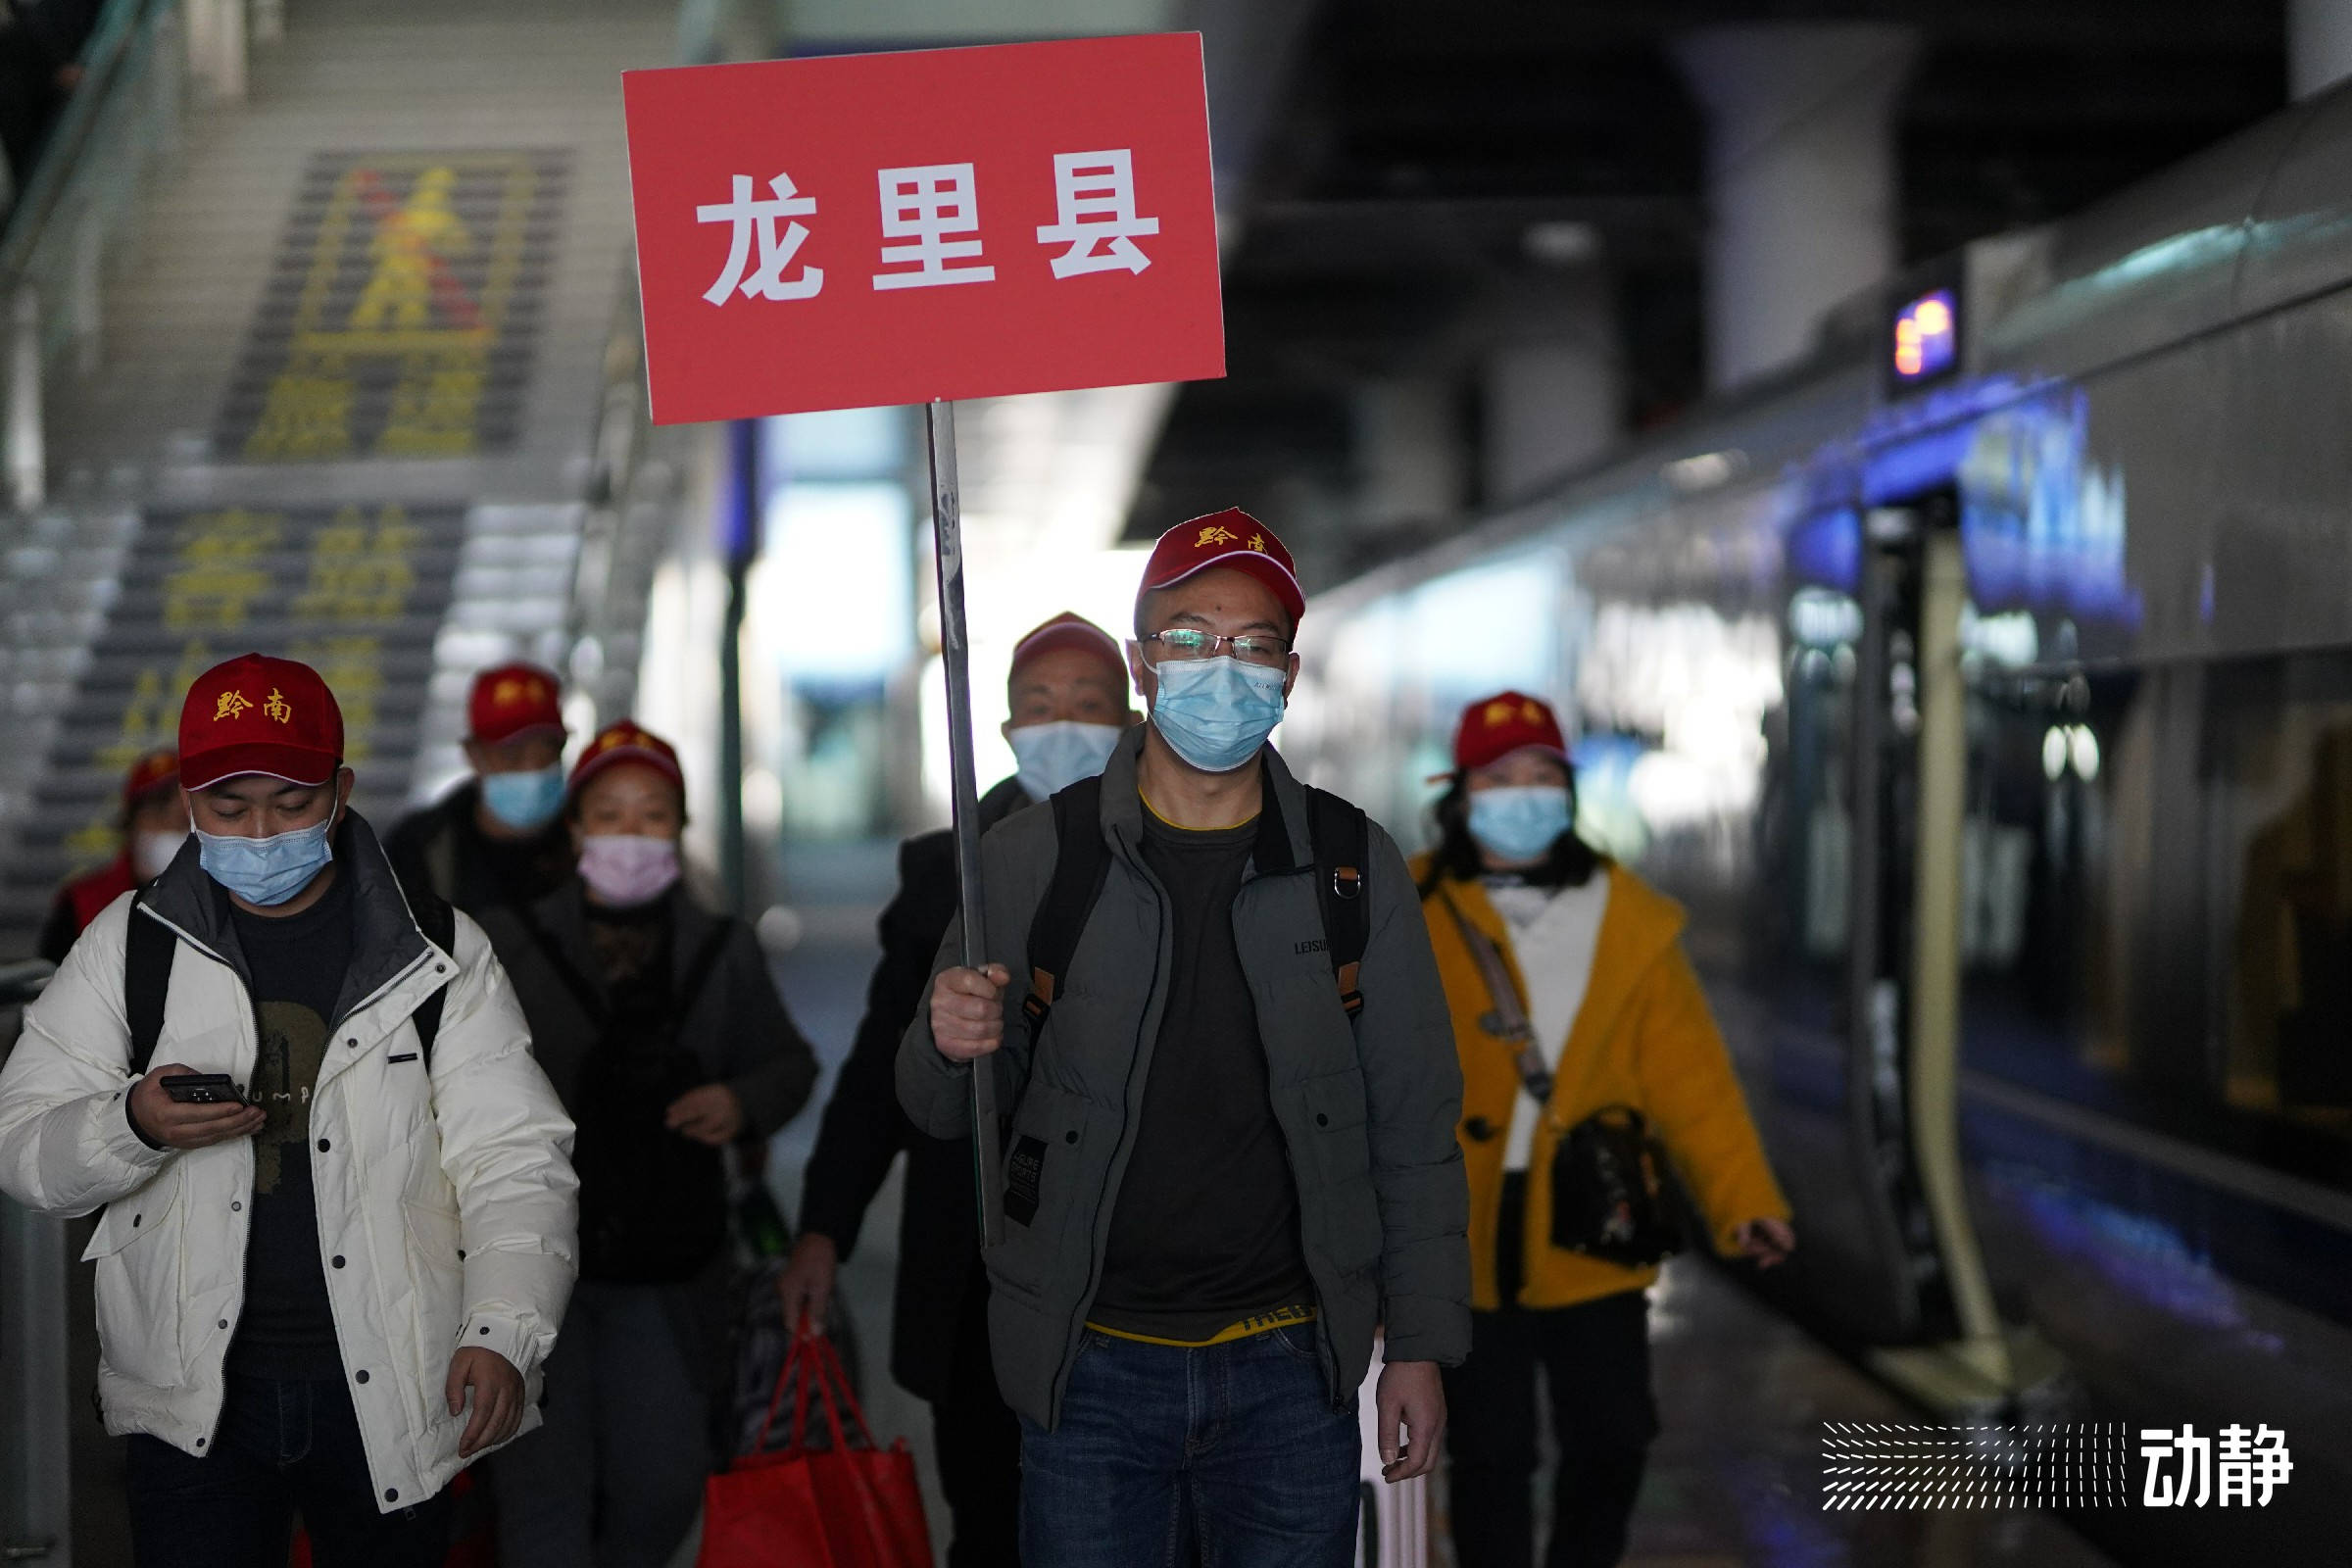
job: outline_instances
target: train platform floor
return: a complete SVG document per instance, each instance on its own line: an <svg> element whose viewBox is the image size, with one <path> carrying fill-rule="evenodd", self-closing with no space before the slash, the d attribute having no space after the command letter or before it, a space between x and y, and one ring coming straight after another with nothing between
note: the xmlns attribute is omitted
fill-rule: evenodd
<svg viewBox="0 0 2352 1568"><path fill-rule="evenodd" d="M1921 1420L1920 1415L1888 1390L1778 1314L1719 1266L1685 1257L1670 1264L1651 1298L1653 1376L1663 1424L1638 1505L1625 1568L2098 1568L2111 1560L2050 1514L2019 1511L1835 1512L1822 1507L1822 1423ZM893 845L859 845L796 853L787 860L787 885L801 939L777 963L786 1001L826 1065L818 1102L849 1047L876 952L873 923L895 871ZM878 1437L905 1435L918 1454L937 1547L945 1554L948 1517L937 1491L927 1408L892 1385L885 1372L899 1193L895 1176L879 1197L841 1287L865 1349L867 1403ZM770 1176L796 1214L800 1171L814 1141L814 1108L777 1136ZM1434 1566L1453 1563L1440 1523L1431 1557ZM1443 1487L1434 1513L1443 1520Z"/></svg>

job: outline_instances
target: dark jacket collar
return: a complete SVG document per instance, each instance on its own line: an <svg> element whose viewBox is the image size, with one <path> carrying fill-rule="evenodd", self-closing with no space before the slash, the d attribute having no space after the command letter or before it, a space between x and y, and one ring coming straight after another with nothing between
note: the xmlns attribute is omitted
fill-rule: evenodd
<svg viewBox="0 0 2352 1568"><path fill-rule="evenodd" d="M980 797L978 804L979 824L983 833L1004 819L1034 803L1019 783L1016 776L1007 776Z"/></svg>
<svg viewBox="0 0 2352 1568"><path fill-rule="evenodd" d="M481 788L478 776L468 775L449 791L429 808L452 824L470 820L478 805Z"/></svg>
<svg viewBox="0 0 2352 1568"><path fill-rule="evenodd" d="M347 809L334 841L336 875L351 879L353 919L353 957L340 994L336 1022L420 960L429 949L372 828L359 813ZM200 864L200 842L192 835L145 895L148 910L231 967L250 986L252 974L236 940L231 906L224 893Z"/></svg>
<svg viewBox="0 0 2352 1568"><path fill-rule="evenodd" d="M576 877L529 907L528 917L537 924L578 975L602 992L605 988L587 934L589 911L584 886ZM671 934L671 975L681 975L725 917L707 910L687 892L683 879L661 897L666 903Z"/></svg>
<svg viewBox="0 0 2352 1568"><path fill-rule="evenodd" d="M1278 874L1312 864L1313 853L1307 835L1306 793L1270 743L1258 754L1262 772L1261 808L1252 858L1256 875ZM1150 721L1135 726L1116 746L1102 775L1101 817L1103 830L1113 844L1131 849L1141 844L1144 809L1138 780L1140 760Z"/></svg>
<svg viewBox="0 0 2352 1568"><path fill-rule="evenodd" d="M480 826L477 813L480 808L482 788L480 776L467 776L426 810L436 818L434 832L457 835L461 842L486 842L489 837ZM562 840L564 858L570 859L569 827L560 812L541 828L521 838L501 839L497 842L518 848L538 848Z"/></svg>

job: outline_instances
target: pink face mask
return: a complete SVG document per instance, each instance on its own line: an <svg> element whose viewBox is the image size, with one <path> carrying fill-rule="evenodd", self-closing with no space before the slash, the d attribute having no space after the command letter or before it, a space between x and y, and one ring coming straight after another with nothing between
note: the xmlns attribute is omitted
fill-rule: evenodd
<svg viewBox="0 0 2352 1568"><path fill-rule="evenodd" d="M665 893L679 878L680 870L676 842L666 838L598 833L584 837L577 866L583 880L601 902L613 906L625 906L646 904Z"/></svg>

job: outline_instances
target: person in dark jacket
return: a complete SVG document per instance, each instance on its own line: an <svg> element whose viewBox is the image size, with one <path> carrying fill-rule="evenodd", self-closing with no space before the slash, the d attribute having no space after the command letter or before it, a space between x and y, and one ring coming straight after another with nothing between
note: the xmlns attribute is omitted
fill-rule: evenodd
<svg viewBox="0 0 2352 1568"><path fill-rule="evenodd" d="M973 1217L973 1152L969 1138L940 1139L918 1134L898 1103L893 1077L898 1045L921 1004L939 945L956 910L958 892L953 835L944 830L909 839L901 847L899 891L879 921L882 949L852 1055L841 1070L805 1176L801 1233L780 1285L787 1323L824 1319L840 1262L854 1250L867 1208L902 1149L909 1155L901 1227L891 1366L898 1383L931 1404L943 1490L954 1516L950 1568L1017 1564L1020 1429L998 1394L987 1343L987 1288ZM982 829L1100 769L1121 734L1136 721L1122 651L1107 631L1067 612L1036 628L1017 644L1010 659L1006 734L1018 770L981 801Z"/></svg>
<svg viewBox="0 0 2352 1568"><path fill-rule="evenodd" d="M724 1382L730 1265L725 1146L771 1135L805 1103L815 1078L814 1056L778 998L765 958L747 924L704 909L681 888L678 842L685 820L683 780L673 749L626 719L599 732L571 772L565 810L580 876L533 905L490 910L483 922L510 973L541 1065L578 1126L581 1279L548 1366L547 1428L497 1461L501 1561L508 1568L661 1568L691 1526L710 1463L711 1403Z"/></svg>
<svg viewBox="0 0 2352 1568"><path fill-rule="evenodd" d="M561 818L567 793L561 761L566 733L559 703L560 680L553 672L528 663L510 663L482 670L471 684L465 754L474 775L433 805L406 816L386 838L385 848L405 888L426 890L476 916L499 906L533 904L571 878L575 854L569 830Z"/></svg>
<svg viewBox="0 0 2352 1568"><path fill-rule="evenodd" d="M0 0L0 157L5 159L19 196L29 183L44 141L82 78L80 56L103 8L103 0Z"/></svg>
<svg viewBox="0 0 2352 1568"><path fill-rule="evenodd" d="M1470 1344L1467 1192L1455 1130L1462 1089L1444 991L1404 859L1385 833L1335 799L1318 806L1267 743L1298 673L1294 642L1304 605L1286 551L1270 529L1236 508L1172 528L1155 547L1141 583L1129 664L1152 717L1117 746L1094 792L1010 816L981 843L987 965L962 966L956 933L944 941L928 1004L902 1043L895 1075L903 1106L934 1137L967 1130L972 1070L992 1071L1011 1119L1003 1180L1003 1243L987 1250L994 1370L1023 1428L1021 1550L1025 1568L1117 1568L1186 1560L1188 1546L1222 1568L1348 1568L1354 1558L1362 1451L1355 1398L1385 1329L1373 1439L1390 1483L1429 1474L1446 1425L1440 1365L1459 1363ZM1360 904L1361 956L1336 967L1322 889ZM1047 905L1062 854L1088 857L1091 905ZM1041 907L1079 926L1067 951L1036 947ZM1311 821L1344 838L1325 883Z"/></svg>
<svg viewBox="0 0 2352 1568"><path fill-rule="evenodd" d="M123 782L120 821L121 849L114 860L61 887L39 937L38 955L53 963L62 963L79 933L114 900L155 879L170 864L190 832L189 811L180 788L177 752L167 749L148 752L133 762Z"/></svg>

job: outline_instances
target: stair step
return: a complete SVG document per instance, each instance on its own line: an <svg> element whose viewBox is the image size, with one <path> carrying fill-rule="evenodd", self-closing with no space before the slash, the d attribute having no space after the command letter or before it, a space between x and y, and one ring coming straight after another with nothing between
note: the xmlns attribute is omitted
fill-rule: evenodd
<svg viewBox="0 0 2352 1568"><path fill-rule="evenodd" d="M676 39L671 6L637 0L407 0L396 9L354 0L305 0L282 42L257 48L246 102L192 110L168 179L145 194L138 248L113 257L102 294L103 353L95 374L62 376L51 390L51 458L61 503L36 518L0 520L0 713L11 733L0 765L0 954L26 949L59 876L99 852L126 750L172 738L183 683L207 663L251 648L311 656L337 687L360 748L360 808L388 822L424 775L445 776L472 669L508 657L560 658L585 510L575 501L600 405L606 332L627 267L630 211L617 78L624 68L667 64ZM479 305L497 289L498 332L464 368L478 375L464 456L370 456L395 401L403 361L357 387L349 455L310 463L247 450L301 348L294 321L347 325L368 292L371 238L335 250L320 239L354 167L417 168L421 155L462 168L526 169L531 189L519 206L485 177L460 177L447 211L476 243L441 253L442 275Z"/></svg>

